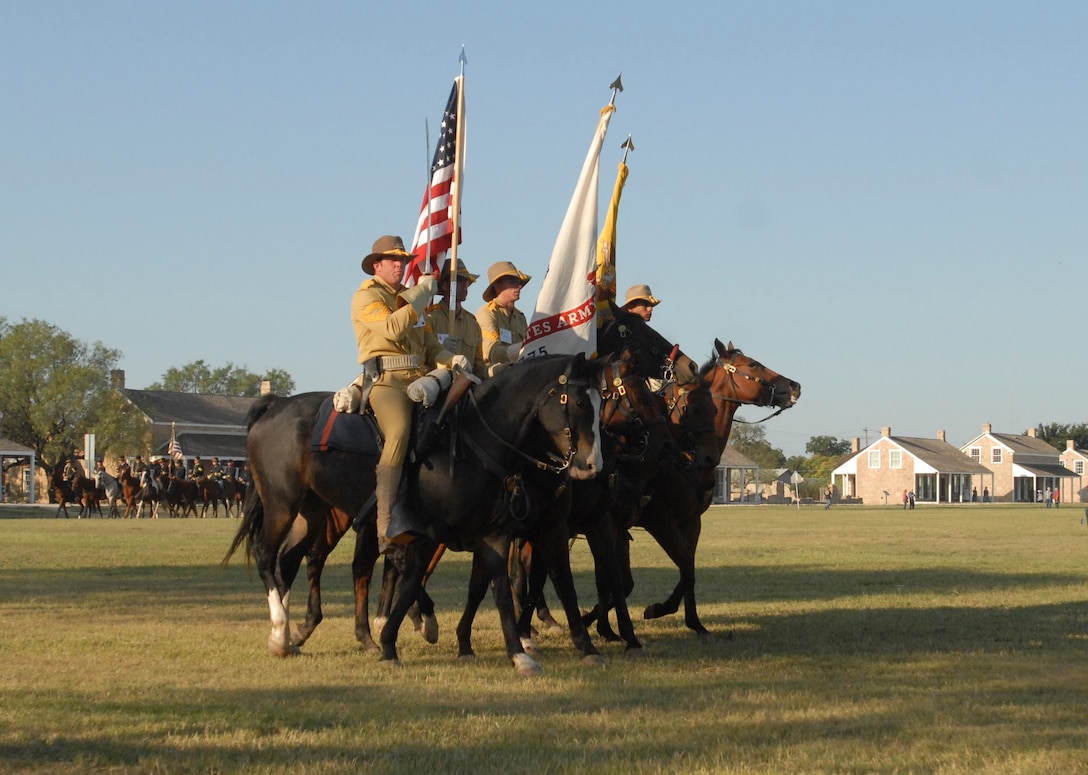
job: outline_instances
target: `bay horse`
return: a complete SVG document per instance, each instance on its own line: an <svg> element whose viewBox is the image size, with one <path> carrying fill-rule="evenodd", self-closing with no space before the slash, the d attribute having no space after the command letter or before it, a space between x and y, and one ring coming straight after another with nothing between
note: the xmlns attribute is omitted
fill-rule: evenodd
<svg viewBox="0 0 1088 775"><path fill-rule="evenodd" d="M229 503L225 497L224 488L220 487L218 481L205 476L195 481L202 506L199 517L205 519L209 504L212 508L214 518L218 518L219 502L223 503L226 516L229 516Z"/></svg>
<svg viewBox="0 0 1088 775"><path fill-rule="evenodd" d="M492 582L508 657L520 673L540 673L540 664L526 655L517 633L506 563L512 534L525 525L560 521L565 514L566 478L591 478L601 467L601 453L596 431L601 396L594 390L602 363L579 356L544 356L505 370L469 391L456 438L461 450L444 445L429 453L424 461L408 468L409 497L415 511L429 520L432 528L407 546L402 577L380 637L381 661L398 665L396 641L401 622L417 596L425 568L440 541L453 550L473 552L473 568ZM255 561L267 593L272 629L267 642L271 654L282 656L298 652L298 644L290 638L287 598L301 562L320 543L330 544L337 529L329 528L336 515L360 514L373 491L376 456L338 451L312 452L310 443L314 420L328 393L309 393L286 398L264 396L254 403L247 418L247 449L254 488L246 502L242 522L223 563L245 542L248 556ZM602 661L581 623L569 562L554 572L567 610L573 640L588 661ZM360 529L352 575L369 578L362 570L378 558L372 509ZM538 475L547 481L547 488L537 489Z"/></svg>
<svg viewBox="0 0 1088 775"><path fill-rule="evenodd" d="M64 476L65 469L69 464L67 458L62 458L54 468L51 477L51 485L58 507L56 518L63 512L66 518L70 518L67 509L69 503L74 504L78 503L81 507L76 517L81 519L84 515L90 517L95 510L102 517L97 488L95 481L83 475L81 467L77 464L71 465L72 477L66 480Z"/></svg>
<svg viewBox="0 0 1088 775"><path fill-rule="evenodd" d="M125 510L122 517L128 519L131 513L133 518L142 518L145 505L150 507L151 517L157 517L156 508L156 500L151 489L143 480L143 474L139 477L132 475L131 470L128 466L123 466L117 479L121 486L123 499L125 503Z"/></svg>
<svg viewBox="0 0 1088 775"><path fill-rule="evenodd" d="M710 504L716 477L714 467L676 471L665 470L651 482L652 497L633 524L645 528L680 570L680 580L667 600L646 606L644 619L653 619L678 612L680 601L684 601L686 626L701 636L709 634L698 617L695 595L695 557L701 530L701 517ZM715 356L700 368L699 375L710 384L710 392L716 407L715 428L719 458L728 441L735 415L741 404L777 408L771 417L795 405L802 391L799 383L781 375L744 354L731 343L727 346L715 339Z"/></svg>

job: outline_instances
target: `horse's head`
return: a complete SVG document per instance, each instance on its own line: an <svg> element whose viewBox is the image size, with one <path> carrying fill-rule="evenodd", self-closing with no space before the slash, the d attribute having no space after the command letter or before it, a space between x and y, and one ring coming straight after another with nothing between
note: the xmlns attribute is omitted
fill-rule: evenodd
<svg viewBox="0 0 1088 775"><path fill-rule="evenodd" d="M664 394L667 412L669 430L675 443L679 446L682 455L693 467L701 469L714 468L718 464L721 452L716 429L717 408L708 383L701 379L696 385L684 386L675 383L668 386Z"/></svg>
<svg viewBox="0 0 1088 775"><path fill-rule="evenodd" d="M601 429L619 440L620 451L622 455L642 457L650 452L659 450L669 437L666 427L666 418L659 401L647 386L645 377L638 369L639 354L625 347L617 358L608 357L600 373L599 388L602 397L601 420Z"/></svg>
<svg viewBox="0 0 1088 775"><path fill-rule="evenodd" d="M759 362L745 355L730 342L727 347L716 339L715 346L717 357L702 368L701 373L710 384L713 398L735 404L748 404L777 407L779 411L792 407L799 399L801 391L799 383L789 379L768 368Z"/></svg>
<svg viewBox="0 0 1088 775"><path fill-rule="evenodd" d="M569 463L568 472L573 479L583 480L593 478L604 466L598 430L601 407L601 396L598 390L600 374L605 364L600 360L587 360L581 353L572 358L555 385L548 389L537 413L538 422L560 450L566 449L566 456Z"/></svg>
<svg viewBox="0 0 1088 775"><path fill-rule="evenodd" d="M698 365L689 357L681 352L677 346L667 340L639 316L617 307L613 311L613 318L598 334L598 351L602 354L618 354L626 347L640 355L639 369L644 377L669 380L674 379L683 386L698 382Z"/></svg>

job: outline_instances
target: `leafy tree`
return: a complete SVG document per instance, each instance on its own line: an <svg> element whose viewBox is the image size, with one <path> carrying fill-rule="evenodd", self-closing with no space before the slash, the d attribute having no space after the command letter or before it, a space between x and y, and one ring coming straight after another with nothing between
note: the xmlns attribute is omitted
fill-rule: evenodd
<svg viewBox="0 0 1088 775"><path fill-rule="evenodd" d="M805 448L807 453L814 455L830 457L840 457L850 452L851 445L849 440L843 440L827 435L811 436Z"/></svg>
<svg viewBox="0 0 1088 775"><path fill-rule="evenodd" d="M125 451L146 449L149 431L136 409L122 399L110 386L109 376L121 354L99 342L88 345L43 320L25 320L13 325L0 317L0 385L0 410L3 414L3 436L33 449L44 467L51 468L63 458L83 448L83 434L96 433L96 448L103 450L114 448Z"/></svg>
<svg viewBox="0 0 1088 775"><path fill-rule="evenodd" d="M270 369L262 376L228 362L225 366L213 369L202 360L198 360L177 368L170 368L164 374L161 382L154 383L146 389L190 393L226 395L246 397L257 397L260 393L260 387L263 380L269 380L273 392L280 395L291 395L295 389L294 381L287 372L281 369Z"/></svg>
<svg viewBox="0 0 1088 775"><path fill-rule="evenodd" d="M1036 436L1050 444L1060 451L1066 450L1066 441L1072 439L1076 448L1081 449L1088 449L1088 424L1083 423L1077 424L1063 424L1053 423L1045 424L1040 423L1036 428Z"/></svg>
<svg viewBox="0 0 1088 775"><path fill-rule="evenodd" d="M786 461L785 455L780 449L772 447L766 437L766 431L763 425L740 423L734 423L731 433L730 444L739 452L758 464L761 469L773 469L783 467Z"/></svg>

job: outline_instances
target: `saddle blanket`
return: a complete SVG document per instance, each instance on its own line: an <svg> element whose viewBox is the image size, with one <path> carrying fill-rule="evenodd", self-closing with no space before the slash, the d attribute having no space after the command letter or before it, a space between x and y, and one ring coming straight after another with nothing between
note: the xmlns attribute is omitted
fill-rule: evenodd
<svg viewBox="0 0 1088 775"><path fill-rule="evenodd" d="M318 452L337 450L346 452L379 456L381 452L380 435L373 419L366 415L334 411L331 396L322 403L315 422L311 443L311 451Z"/></svg>

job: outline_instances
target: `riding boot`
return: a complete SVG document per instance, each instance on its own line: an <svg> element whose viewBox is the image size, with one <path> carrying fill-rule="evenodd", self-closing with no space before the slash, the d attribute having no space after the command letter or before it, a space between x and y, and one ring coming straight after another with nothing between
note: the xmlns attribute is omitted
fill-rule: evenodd
<svg viewBox="0 0 1088 775"><path fill-rule="evenodd" d="M378 464L375 471L377 504L377 528L379 552L384 554L391 546L407 544L412 541L419 532L413 528L415 520L407 504L406 491L401 482L403 466Z"/></svg>

